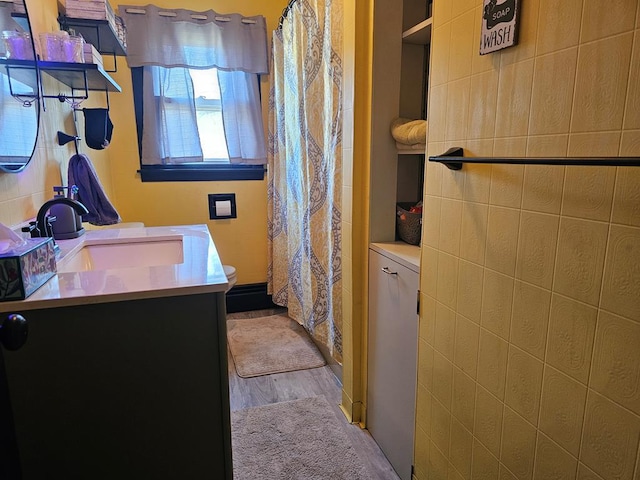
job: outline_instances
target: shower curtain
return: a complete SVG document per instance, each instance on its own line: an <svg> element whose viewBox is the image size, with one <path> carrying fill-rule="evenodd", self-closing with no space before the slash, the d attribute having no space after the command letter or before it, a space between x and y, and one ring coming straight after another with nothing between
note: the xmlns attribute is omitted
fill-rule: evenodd
<svg viewBox="0 0 640 480"><path fill-rule="evenodd" d="M272 47L273 67L269 104L268 195L268 218L269 252L268 287L275 304L287 307L289 316L303 325L317 341L326 346L333 358L342 362L341 267L342 118L342 0L298 0L292 6L280 29L274 31Z"/></svg>

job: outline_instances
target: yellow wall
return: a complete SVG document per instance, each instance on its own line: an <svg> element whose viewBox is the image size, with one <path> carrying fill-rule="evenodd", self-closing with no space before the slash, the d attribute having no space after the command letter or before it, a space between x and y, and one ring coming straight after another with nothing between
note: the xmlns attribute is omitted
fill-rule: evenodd
<svg viewBox="0 0 640 480"><path fill-rule="evenodd" d="M368 237L368 203L369 155L370 135L369 130L371 110L371 77L370 73L371 55L370 17L373 5L371 1L344 0L344 80L343 165L343 219L342 223L343 307L343 378L342 407L348 419L354 422L361 421L364 390L363 385L364 377L363 366L364 322L367 312L363 309L366 299L366 266L368 249L365 242ZM350 25L358 25L355 29Z"/></svg>
<svg viewBox="0 0 640 480"><path fill-rule="evenodd" d="M130 73L124 57L118 57L118 72L111 75L122 88L122 93L110 94L111 118L115 126L111 145L104 151L91 150L81 145L81 149L92 159L107 193L125 222L142 220L147 226L202 223L208 224L223 262L237 267L238 285L265 282L267 266L267 181L215 182L176 182L142 183L137 172L139 165ZM43 111L37 153L23 174L0 174L0 222L11 225L16 225L34 217L39 206L52 195L52 186L60 183L59 165L67 160L72 153L71 145L60 147L54 142L57 130L73 133L70 108L53 100L46 100L47 112ZM153 2L161 7L206 10L212 8L221 13L237 12L248 16L261 15L266 17L268 36L276 26L287 0L263 2L240 0L188 0L182 2L170 1ZM57 30L57 0L26 0L35 33ZM236 193L238 219L210 221L207 200L208 193ZM269 77L265 76L261 85L264 117L266 126ZM92 92L90 101L82 106L105 106L104 94ZM58 85L45 77L52 94L58 94ZM148 0L133 0L125 4L147 5ZM83 135L82 115L79 119L79 135Z"/></svg>
<svg viewBox="0 0 640 480"><path fill-rule="evenodd" d="M419 381L416 428L415 466L417 479L637 479L640 427L640 168L466 165L460 173L429 163L426 174L425 209L421 275L422 307L419 344ZM437 155L452 146L461 146L469 156L640 156L640 8L638 0L607 1L522 0L520 45L482 57L478 54L481 0L435 0L431 69L428 152Z"/></svg>
<svg viewBox="0 0 640 480"><path fill-rule="evenodd" d="M124 59L120 58L118 64L118 72L113 76L123 89L122 94L112 96L111 103L113 110L112 119L115 126L112 143L109 148L112 161L113 191L114 197L124 221L141 221L148 225L161 225L203 223L208 225L223 263L236 266L239 285L266 282L267 262L267 181L205 182L178 182L142 183L137 172L139 165L130 73ZM249 0L186 0L180 3L173 0L151 2L156 5L168 8L184 8L201 11L213 8L218 13L240 13L247 16L262 15L266 17L269 40L271 32L276 26L287 0L272 0L268 2L257 2ZM238 219L210 221L207 196L211 193L236 193ZM261 86L263 109L266 130L267 109L269 90L269 76L264 76ZM147 5L149 0L135 0L121 3L128 5Z"/></svg>

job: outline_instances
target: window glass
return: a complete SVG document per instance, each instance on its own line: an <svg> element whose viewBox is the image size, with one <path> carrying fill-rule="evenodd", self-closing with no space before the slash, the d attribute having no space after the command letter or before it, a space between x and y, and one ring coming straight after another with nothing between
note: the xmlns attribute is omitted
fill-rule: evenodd
<svg viewBox="0 0 640 480"><path fill-rule="evenodd" d="M190 69L190 73L193 83L197 117L197 122L201 146L205 162L212 162L222 164L229 164L228 151L225 137L220 96L220 89L217 74L217 69L210 69L204 70Z"/></svg>

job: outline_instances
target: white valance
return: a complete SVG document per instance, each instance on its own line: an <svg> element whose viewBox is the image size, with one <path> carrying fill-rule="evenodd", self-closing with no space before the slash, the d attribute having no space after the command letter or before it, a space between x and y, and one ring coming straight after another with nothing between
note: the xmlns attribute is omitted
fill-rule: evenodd
<svg viewBox="0 0 640 480"><path fill-rule="evenodd" d="M198 12L182 9L162 9L154 5L140 6L120 5L119 14L124 20L127 32L127 61L130 67L137 67L153 65L167 67L204 68L215 68L226 71L242 71L247 73L268 74L268 52L265 17L261 16L244 17L239 14L218 14L212 10Z"/></svg>

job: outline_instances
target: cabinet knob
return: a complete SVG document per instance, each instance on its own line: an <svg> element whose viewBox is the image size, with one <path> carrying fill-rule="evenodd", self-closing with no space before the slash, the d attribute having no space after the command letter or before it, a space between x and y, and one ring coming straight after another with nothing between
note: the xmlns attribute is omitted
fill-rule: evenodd
<svg viewBox="0 0 640 480"><path fill-rule="evenodd" d="M399 272L395 272L391 271L388 267L382 267L381 269L385 274L392 275L397 275L398 273Z"/></svg>
<svg viewBox="0 0 640 480"><path fill-rule="evenodd" d="M22 316L18 314L9 314L0 326L0 343L8 350L18 350L24 345L27 339L28 331L28 325L26 319Z"/></svg>

